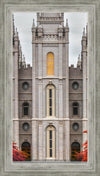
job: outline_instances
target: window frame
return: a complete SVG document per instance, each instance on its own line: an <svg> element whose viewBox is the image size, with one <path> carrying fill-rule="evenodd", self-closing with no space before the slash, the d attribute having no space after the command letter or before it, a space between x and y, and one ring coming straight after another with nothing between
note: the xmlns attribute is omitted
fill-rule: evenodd
<svg viewBox="0 0 100 176"><path fill-rule="evenodd" d="M55 115L55 86L53 84L49 85L51 84L47 85L46 90L46 116L49 117L54 117ZM49 92L50 94L49 90L52 90L52 97L48 96L50 95ZM50 104L50 100L52 100L51 103L52 101L52 106L50 106L49 102ZM52 115L50 115L50 108L52 111Z"/></svg>
<svg viewBox="0 0 100 176"><path fill-rule="evenodd" d="M46 144L47 148L46 146L47 150L47 159L55 159L56 143L56 130L54 126L53 125L49 125L46 130L47 136L46 134L47 138L46 142L47 140ZM50 131L52 131L52 147L50 147L50 140L51 142L50 137ZM52 156L50 156L50 152L52 151Z"/></svg>
<svg viewBox="0 0 100 176"><path fill-rule="evenodd" d="M23 116L29 116L29 104L28 102L24 102L23 105L22 104L23 112ZM24 113L25 109L23 108L27 108L28 110L27 111L28 113L26 114ZM24 104L27 103L26 107Z"/></svg>
<svg viewBox="0 0 100 176"><path fill-rule="evenodd" d="M78 115L79 115L79 103L77 102L73 102L72 107L73 111L72 109L73 115L73 116ZM74 109L75 111L77 108L77 113L74 113ZM77 103L77 105L73 105L76 103Z"/></svg>
<svg viewBox="0 0 100 176"><path fill-rule="evenodd" d="M47 76L53 76L54 74L54 53L52 52L48 52L47 55ZM50 60L51 58L51 62Z"/></svg>

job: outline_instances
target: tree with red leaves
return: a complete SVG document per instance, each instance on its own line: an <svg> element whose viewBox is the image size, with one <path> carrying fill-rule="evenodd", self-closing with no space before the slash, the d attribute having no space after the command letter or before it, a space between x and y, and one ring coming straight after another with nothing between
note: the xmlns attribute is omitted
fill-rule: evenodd
<svg viewBox="0 0 100 176"><path fill-rule="evenodd" d="M26 153L17 149L19 148L15 145L17 144L13 142L13 161L25 161L26 160L28 156L27 153Z"/></svg>
<svg viewBox="0 0 100 176"><path fill-rule="evenodd" d="M79 153L76 153L76 157L78 161L87 161L87 157L88 149L88 141L86 139L86 142L82 145L83 149L84 150ZM87 133L87 131L83 131L83 133Z"/></svg>

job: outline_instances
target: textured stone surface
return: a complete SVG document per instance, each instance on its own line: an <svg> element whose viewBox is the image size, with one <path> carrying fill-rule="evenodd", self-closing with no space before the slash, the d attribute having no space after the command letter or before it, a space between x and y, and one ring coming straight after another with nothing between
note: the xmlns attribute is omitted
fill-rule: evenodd
<svg viewBox="0 0 100 176"><path fill-rule="evenodd" d="M28 175L52 175L50 174L57 175L80 175L80 171L82 176L85 175L89 176L91 175L96 176L100 175L100 167L99 169L100 157L99 151L100 141L99 137L100 133L99 126L100 119L99 121L100 107L100 86L99 82L100 78L100 68L99 51L100 37L99 30L100 32L99 15L100 8L99 4L100 0L94 1L95 0L81 1L76 0L66 1L62 0L62 1L38 1L27 1L21 1L15 0L17 1L6 0L8 1L0 1L4 3L0 7L0 13L1 21L0 19L1 33L0 38L2 42L0 42L0 50L1 58L0 70L1 74L0 73L1 81L1 92L0 90L1 98L1 108L2 106L1 115L1 123L0 127L1 141L0 150L1 148L0 158L1 162L0 163L1 168L0 175L7 175L11 176L13 175L17 176L19 174L26 175L26 170ZM12 66L11 45L8 44L11 43L11 11L18 10L30 10L28 11L48 10L55 11L55 5L57 10L66 11L72 10L80 11L84 11L84 10L89 12L89 51L88 74L89 81L88 86L88 95L89 99L88 108L87 112L89 120L89 139L89 160L88 164L82 163L84 164L75 163L59 162L61 163L56 162L52 163L37 162L31 163L11 163L11 157L12 127L11 123L12 121L12 101L11 97L12 89L12 74L13 68ZM94 26L94 18L96 14L96 22ZM96 38L96 47L94 48L94 42ZM33 111L33 117L35 117L35 111ZM95 49L96 48L96 57L92 57L95 55ZM97 125L95 131L95 121ZM94 28L95 26L95 34L95 38L94 35ZM94 14L94 8L97 11ZM95 84L95 76L96 78L96 87ZM72 5L69 8L68 4ZM5 14L5 9L8 11ZM6 38L6 44L4 42ZM96 75L94 74L96 69ZM94 93L96 88L96 94ZM95 109L95 104L96 106L96 112ZM3 13L5 15L5 19L4 17ZM4 45L6 47L6 51L5 49ZM35 136L31 139L33 140ZM5 52L5 55L2 54ZM34 71L31 73L34 74ZM33 85L34 87L34 80ZM34 110L34 103L33 108ZM22 4L22 6L19 5ZM96 150L93 149L96 148ZM4 35L4 40L3 38ZM95 100L96 97L96 102ZM95 159L96 156L96 161Z"/></svg>

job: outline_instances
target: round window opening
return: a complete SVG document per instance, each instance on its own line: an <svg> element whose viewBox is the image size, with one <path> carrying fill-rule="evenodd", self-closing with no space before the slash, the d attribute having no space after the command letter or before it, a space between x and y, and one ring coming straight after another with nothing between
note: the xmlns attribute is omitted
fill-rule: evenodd
<svg viewBox="0 0 100 176"><path fill-rule="evenodd" d="M76 82L75 81L72 85L73 89L76 90L79 88L79 84Z"/></svg>
<svg viewBox="0 0 100 176"><path fill-rule="evenodd" d="M28 123L24 123L23 125L23 129L24 131L28 131L29 127L29 124Z"/></svg>
<svg viewBox="0 0 100 176"><path fill-rule="evenodd" d="M27 90L29 88L29 84L26 82L24 82L22 86L24 90Z"/></svg>
<svg viewBox="0 0 100 176"><path fill-rule="evenodd" d="M79 129L79 124L78 123L74 123L72 126L73 130L76 131Z"/></svg>

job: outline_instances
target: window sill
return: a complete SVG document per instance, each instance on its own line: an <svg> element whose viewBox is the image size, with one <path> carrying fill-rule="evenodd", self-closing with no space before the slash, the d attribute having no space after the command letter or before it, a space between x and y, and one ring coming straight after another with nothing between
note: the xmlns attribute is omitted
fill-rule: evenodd
<svg viewBox="0 0 100 176"><path fill-rule="evenodd" d="M52 160L55 160L57 158L47 158L45 159L50 161Z"/></svg>

